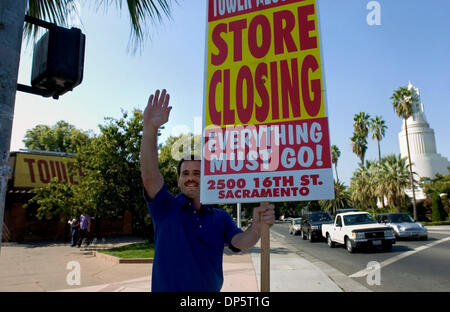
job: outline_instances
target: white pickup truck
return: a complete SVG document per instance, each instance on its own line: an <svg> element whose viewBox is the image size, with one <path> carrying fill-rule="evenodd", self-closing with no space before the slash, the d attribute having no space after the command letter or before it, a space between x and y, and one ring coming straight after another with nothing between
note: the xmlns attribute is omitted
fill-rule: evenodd
<svg viewBox="0 0 450 312"><path fill-rule="evenodd" d="M350 253L352 253L358 248L364 246L381 246L386 251L392 251L392 244L395 244L395 238L394 233L390 227L380 224L367 212L350 212L346 213L337 214L335 218L334 224L326 224L322 225L322 234L326 239L328 245L332 248L336 246L336 244L343 244Z"/></svg>

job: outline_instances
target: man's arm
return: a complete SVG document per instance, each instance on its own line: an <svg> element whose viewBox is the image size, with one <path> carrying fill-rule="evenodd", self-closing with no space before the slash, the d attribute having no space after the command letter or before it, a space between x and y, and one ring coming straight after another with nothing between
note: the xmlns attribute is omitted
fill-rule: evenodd
<svg viewBox="0 0 450 312"><path fill-rule="evenodd" d="M264 206L257 207L253 209L253 221L250 227L247 228L246 231L235 235L232 240L231 243L232 246L239 249L243 251L247 250L253 247L257 243L260 238L261 228L261 224L264 223L271 225L275 223L274 205L268 205Z"/></svg>
<svg viewBox="0 0 450 312"><path fill-rule="evenodd" d="M143 132L140 153L140 159L141 175L145 189L150 198L154 198L162 187L164 182L163 177L159 170L158 162L157 137L159 127L167 122L172 107L168 107L170 97L164 89L161 94L158 89L155 94L150 96L147 106L144 111Z"/></svg>

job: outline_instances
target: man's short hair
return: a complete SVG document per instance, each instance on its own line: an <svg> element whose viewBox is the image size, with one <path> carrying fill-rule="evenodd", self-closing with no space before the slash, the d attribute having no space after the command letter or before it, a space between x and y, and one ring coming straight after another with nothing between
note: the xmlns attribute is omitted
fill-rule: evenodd
<svg viewBox="0 0 450 312"><path fill-rule="evenodd" d="M183 162L187 160L200 161L200 159L195 159L195 157L196 156L192 155L191 154L190 159L188 159L182 158L179 162L177 168L177 173L179 177L181 174L181 166Z"/></svg>

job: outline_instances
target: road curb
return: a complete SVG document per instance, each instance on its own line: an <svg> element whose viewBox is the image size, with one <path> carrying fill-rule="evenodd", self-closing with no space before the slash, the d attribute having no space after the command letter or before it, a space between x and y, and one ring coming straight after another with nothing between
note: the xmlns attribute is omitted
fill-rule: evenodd
<svg viewBox="0 0 450 312"><path fill-rule="evenodd" d="M103 260L117 264L144 264L153 263L153 258L121 258L109 255L96 251L94 251L93 254L95 257Z"/></svg>
<svg viewBox="0 0 450 312"><path fill-rule="evenodd" d="M271 231L271 234L277 234L276 237L278 238L272 238L275 240L281 245L282 245L296 253L299 256L303 258L311 263L328 276L328 278L340 288L344 292L373 292L373 291L365 287L358 282L349 277L326 263L303 251L297 247L290 244L280 242L279 238L284 235Z"/></svg>

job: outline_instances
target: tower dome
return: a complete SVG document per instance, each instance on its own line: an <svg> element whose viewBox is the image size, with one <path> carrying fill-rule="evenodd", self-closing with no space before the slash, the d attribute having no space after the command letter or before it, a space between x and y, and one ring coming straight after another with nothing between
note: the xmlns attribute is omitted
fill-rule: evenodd
<svg viewBox="0 0 450 312"><path fill-rule="evenodd" d="M437 173L444 174L448 173L447 167L450 166L448 159L437 153L436 143L434 131L430 126L426 118L423 104L420 99L420 90L409 83L407 88L412 91L418 96L419 100L412 108L412 115L408 118L406 122L408 130L408 135L411 159L413 171L421 178L425 177L434 178ZM399 141L401 156L404 157L408 157L408 153L406 139L405 125L403 123L401 132L399 134Z"/></svg>

